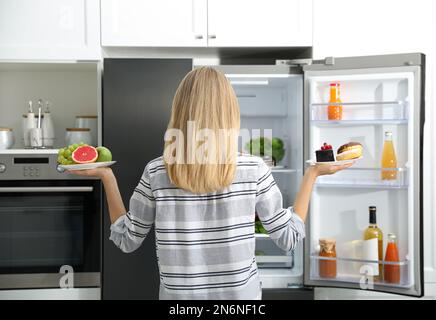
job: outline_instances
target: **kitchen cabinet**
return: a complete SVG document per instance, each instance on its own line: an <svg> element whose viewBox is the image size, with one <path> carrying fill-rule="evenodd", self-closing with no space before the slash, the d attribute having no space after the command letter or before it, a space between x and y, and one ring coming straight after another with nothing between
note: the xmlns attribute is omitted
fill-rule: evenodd
<svg viewBox="0 0 436 320"><path fill-rule="evenodd" d="M354 1L338 0L325 1L321 0L313 0L313 55L315 59L320 59L326 56L360 56L372 54L379 54L409 52L421 52L426 54L426 97L426 123L424 129L424 197L423 201L424 211L424 266L426 287L432 283L436 283L436 248L435 243L436 219L434 212L436 193L436 174L429 159L434 159L436 155L431 143L436 137L436 112L434 112L435 97L433 93L436 89L436 65L435 61L436 47L436 26L433 21L436 16L436 6L432 0L422 0L418 1L406 0L387 0L383 1L369 0L358 0ZM323 289L323 295L328 297L328 291Z"/></svg>
<svg viewBox="0 0 436 320"><path fill-rule="evenodd" d="M1 0L0 5L0 60L98 60L100 56L99 0Z"/></svg>
<svg viewBox="0 0 436 320"><path fill-rule="evenodd" d="M138 0L106 0L101 3L102 46L126 46L133 47L137 46L178 47L205 47L207 44L207 0L150 0L146 1Z"/></svg>
<svg viewBox="0 0 436 320"><path fill-rule="evenodd" d="M208 0L208 47L277 47L308 46L312 46L312 0Z"/></svg>
<svg viewBox="0 0 436 320"><path fill-rule="evenodd" d="M356 0L352 1L342 0L332 0L328 1L313 0L313 57L318 60L328 56L354 56L401 53L406 52L422 52L428 54L432 47L433 17L432 0L385 0L381 1L373 0Z"/></svg>
<svg viewBox="0 0 436 320"><path fill-rule="evenodd" d="M279 47L312 46L312 0L306 0L158 0L143 1L139 0L106 0L101 2L101 12L102 46L156 47Z"/></svg>

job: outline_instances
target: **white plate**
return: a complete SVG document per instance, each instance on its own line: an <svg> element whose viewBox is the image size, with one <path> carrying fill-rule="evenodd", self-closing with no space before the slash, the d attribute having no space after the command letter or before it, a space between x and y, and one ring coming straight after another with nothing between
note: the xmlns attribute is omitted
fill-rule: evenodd
<svg viewBox="0 0 436 320"><path fill-rule="evenodd" d="M321 164L334 165L342 165L352 163L357 160L364 158L362 156L360 157L355 159L345 160L336 161L320 162L316 162L316 160L310 159L312 160L308 160L305 162L311 165Z"/></svg>
<svg viewBox="0 0 436 320"><path fill-rule="evenodd" d="M64 165L58 165L58 168L60 168L64 170L72 170L70 171L77 170L84 170L97 168L102 167L107 167L112 165L116 163L116 161L110 161L106 162L97 162L84 164Z"/></svg>

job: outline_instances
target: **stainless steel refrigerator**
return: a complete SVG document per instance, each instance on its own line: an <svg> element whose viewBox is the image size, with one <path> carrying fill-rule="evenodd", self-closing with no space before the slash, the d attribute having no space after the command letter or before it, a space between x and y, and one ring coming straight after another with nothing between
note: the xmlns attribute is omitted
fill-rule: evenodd
<svg viewBox="0 0 436 320"><path fill-rule="evenodd" d="M424 116L424 101L425 57L422 53L379 56L343 58L328 58L322 61L280 61L275 65L226 65L214 66L228 76L238 97L241 111L241 127L249 130L254 138L269 130L272 136L282 139L286 155L271 170L283 195L283 206L292 206L308 160L315 157L314 153L325 141L337 148L351 140L363 144L363 157L353 167L335 175L319 178L313 192L306 228L306 240L291 252L284 252L277 248L266 234L256 234L256 257L263 289L285 293L303 287L337 287L370 290L415 296L423 296L422 159L422 147ZM179 82L193 66L191 59L106 59L104 64L103 99L103 143L112 149L119 162L115 168L126 204L147 162L162 153L162 137L169 117L172 97ZM122 254L109 240L109 223L106 211L103 259L103 298L158 298L158 278L153 231L138 251L130 255ZM356 254L355 243L361 243L364 229L368 226L368 206L377 206L378 224L385 234L383 253L386 249L386 237L388 233L396 234L400 260L396 262L369 260ZM392 180L381 180L381 162L383 146L383 134L386 130L392 132L397 159L396 178ZM332 258L337 270L335 278L322 278L318 268L324 260L319 255L319 238L335 238L338 257ZM329 104L328 88L331 82L341 83L342 120L328 120L327 112ZM382 280L373 281L367 267L390 265L400 271L400 282L388 283ZM241 151L247 151L245 146L241 144Z"/></svg>

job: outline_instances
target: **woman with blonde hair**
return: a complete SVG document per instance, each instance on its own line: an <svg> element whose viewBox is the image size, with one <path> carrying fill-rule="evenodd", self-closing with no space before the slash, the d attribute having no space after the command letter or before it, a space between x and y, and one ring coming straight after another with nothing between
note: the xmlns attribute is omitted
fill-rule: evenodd
<svg viewBox="0 0 436 320"><path fill-rule="evenodd" d="M125 208L118 189L117 182L110 168L102 168L73 172L80 175L100 177L105 189L111 221L111 239L123 252L132 252L140 246L154 224L155 230L160 280L160 299L261 299L261 289L255 255L255 212L275 244L283 250L292 250L305 236L305 221L313 185L318 175L331 174L350 166L310 166L305 173L293 207L282 208L282 197L269 168L259 157L237 153L237 136L240 129L240 116L237 98L227 78L221 73L210 67L202 67L189 72L179 85L173 101L171 117L165 137L164 155L148 163L130 200L128 212Z"/></svg>

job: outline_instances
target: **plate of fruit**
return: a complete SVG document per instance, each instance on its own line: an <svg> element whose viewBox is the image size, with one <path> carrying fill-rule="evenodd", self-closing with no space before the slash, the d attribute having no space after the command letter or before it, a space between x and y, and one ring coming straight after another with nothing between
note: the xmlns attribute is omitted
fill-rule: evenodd
<svg viewBox="0 0 436 320"><path fill-rule="evenodd" d="M65 170L81 170L92 169L100 167L107 167L112 165L117 162L112 160L112 156L111 151L107 148L102 146L96 147L91 146L84 143L70 145L64 148L59 149L58 154L58 168Z"/></svg>
<svg viewBox="0 0 436 320"><path fill-rule="evenodd" d="M315 151L316 160L307 160L306 162L311 165L320 164L341 165L351 163L362 158L363 147L360 143L356 142L350 142L339 147L337 151L335 156L331 145L325 142L324 142L320 149Z"/></svg>

